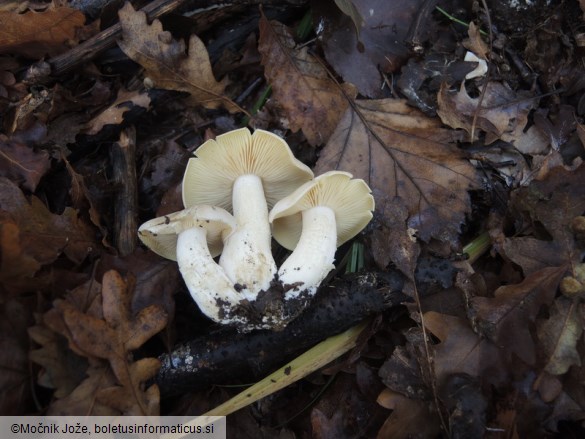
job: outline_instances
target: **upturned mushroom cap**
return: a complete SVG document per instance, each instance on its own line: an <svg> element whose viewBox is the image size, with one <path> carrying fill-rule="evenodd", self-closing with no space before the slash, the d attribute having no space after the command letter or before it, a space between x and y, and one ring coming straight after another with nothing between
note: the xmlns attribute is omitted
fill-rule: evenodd
<svg viewBox="0 0 585 439"><path fill-rule="evenodd" d="M274 206L269 215L269 220L272 224L273 237L284 247L290 250L295 248L301 235L302 227L302 211L318 206L325 206L331 208L335 214L337 229L337 243L338 247L359 233L372 219L375 202L368 185L361 179L352 179L352 174L340 171L329 171L306 183L301 186L288 196L282 199Z"/></svg>
<svg viewBox="0 0 585 439"><path fill-rule="evenodd" d="M195 152L196 157L190 159L184 175L182 192L183 202L186 207L202 204L215 205L232 212L232 186L238 176L250 174L257 175L262 181L265 198L270 209L276 202L313 177L312 170L295 158L286 142L275 134L258 129L252 135L246 127L217 136L215 140L209 140L200 146Z"/></svg>
<svg viewBox="0 0 585 439"><path fill-rule="evenodd" d="M139 237L144 244L156 253L165 258L176 261L177 240L179 234L185 230L193 228L205 228L208 246L212 257L219 255L223 247L223 241L236 227L236 222L232 215L225 210L214 206L200 205L150 220L141 225L138 231Z"/></svg>

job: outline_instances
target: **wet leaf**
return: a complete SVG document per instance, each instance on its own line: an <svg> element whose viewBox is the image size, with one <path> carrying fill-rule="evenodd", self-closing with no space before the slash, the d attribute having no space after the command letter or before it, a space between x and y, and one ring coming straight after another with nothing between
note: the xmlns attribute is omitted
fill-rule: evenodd
<svg viewBox="0 0 585 439"><path fill-rule="evenodd" d="M301 128L309 143L314 146L324 143L329 139L343 113L348 106L347 99L338 85L329 76L324 66L308 52L306 47L298 49L290 31L282 24L262 17L260 21L260 36L258 49L262 56L262 63L265 67L265 74L274 90L274 95L284 109L289 119L291 131L295 132ZM348 88L348 93L352 98L356 94Z"/></svg>
<svg viewBox="0 0 585 439"><path fill-rule="evenodd" d="M536 358L535 344L530 331L531 325L534 321L542 305L548 305L552 303L560 281L566 271L566 267L548 267L529 275L519 284L499 287L494 294L495 298L479 297L471 298L471 306L476 316L478 328L482 334L495 343L509 358L513 352L528 365L534 365Z"/></svg>
<svg viewBox="0 0 585 439"><path fill-rule="evenodd" d="M0 49L0 53L16 53L36 59L41 58L47 54L51 56L56 55L66 50L70 41L75 40L76 32L84 25L85 17L81 11L66 7L51 7L42 12L31 11L21 14L14 12L0 12Z"/></svg>
<svg viewBox="0 0 585 439"><path fill-rule="evenodd" d="M362 178L369 184L376 199L387 197L400 197L404 203L408 214L407 226L421 239L427 241L433 237L448 242L456 243L459 227L470 207L467 190L478 186L477 171L465 160L462 152L450 143L456 140L458 135L452 131L442 128L440 123L407 106L404 101L387 99L383 100L359 100L348 109L322 152L315 168L315 175L335 168L351 172L355 178ZM382 202L377 208L377 215L384 215L388 225L392 219L388 206ZM376 245L383 245L384 239L373 243L374 252L385 252L385 248L377 249ZM404 223L393 226L404 230ZM385 206L384 212L379 211L381 204Z"/></svg>
<svg viewBox="0 0 585 439"><path fill-rule="evenodd" d="M359 28L359 36L356 32L356 25L354 20L337 9L332 7L329 1L313 2L314 6L313 18L327 60L346 82L354 84L362 95L373 98L382 97L383 78L379 71L386 73L397 72L410 55L410 49L404 41L415 15L423 2L417 0L393 1L391 9L385 0L353 0L352 3L358 15L362 17L363 23Z"/></svg>
<svg viewBox="0 0 585 439"><path fill-rule="evenodd" d="M553 375L560 375L566 373L570 366L574 365L581 366L581 361L580 356L576 348L577 343L580 339L583 331L583 315L580 309L583 305L560 296L555 301L551 308L550 317L545 320L541 320L537 328L537 332L540 344L539 345L546 357L546 362L545 371Z"/></svg>
<svg viewBox="0 0 585 439"><path fill-rule="evenodd" d="M459 92L450 92L447 84L443 83L438 96L438 114L444 123L456 129L463 128L469 135L473 134L475 139L481 130L486 133L485 143L489 144L499 139L512 143L521 136L528 119L528 114L534 105L534 100L524 99L522 95L517 94L501 83L489 82L482 103L481 110L477 110L480 98L471 98L465 88L465 83L462 83ZM475 127L473 124L476 111L477 115Z"/></svg>
<svg viewBox="0 0 585 439"><path fill-rule="evenodd" d="M237 111L241 109L224 95L227 79L217 82L213 74L207 51L202 41L195 34L190 37L187 54L184 41L175 41L169 32L163 31L162 25L159 20L154 20L151 25L147 24L145 13L133 9L129 2L119 12L123 39L117 43L127 56L144 67L147 75L154 83L155 87L160 88L186 92L191 94L191 104L200 104L207 108L218 108L222 105L231 111Z"/></svg>

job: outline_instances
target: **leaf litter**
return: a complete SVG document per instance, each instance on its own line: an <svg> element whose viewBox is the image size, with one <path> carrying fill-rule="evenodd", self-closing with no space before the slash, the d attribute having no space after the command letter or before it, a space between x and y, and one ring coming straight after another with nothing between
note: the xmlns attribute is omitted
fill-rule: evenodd
<svg viewBox="0 0 585 439"><path fill-rule="evenodd" d="M429 11L415 2L398 2L391 8L377 0L265 4L262 13L221 6L201 28L197 13L151 20L128 4L119 10L118 56L108 52L77 59L75 49L100 39L94 15L61 1L60 6L3 6L0 21L8 23L0 34L0 111L4 131L0 139L0 273L3 385L2 414L160 414L201 412L229 397L229 389L188 392L179 400L161 399L156 383L159 357L178 344L215 332L190 300L175 265L139 248L123 258L115 247L113 210L120 183L113 180L111 148L126 128L136 127L135 187L140 205L133 215L143 221L174 207L185 160L204 140L249 122L282 135L316 174L338 168L368 182L376 199L375 220L358 240L365 244L364 268L382 278L400 270L405 276L405 303L381 313L352 353L340 363L306 379L227 419L255 438L262 434L326 437L494 437L501 431L510 436L581 435L585 409L583 326L585 224L583 104L585 96L579 52L584 3L572 2L555 11L544 2L516 8L507 2L487 2L489 11L475 10L463 1ZM472 265L465 261L462 245L487 230L492 247ZM463 79L475 66L463 60L467 49L488 62L488 76ZM313 21L310 38L301 41L294 29L308 17ZM64 57L72 62L70 74L48 75ZM260 118L250 115L270 96ZM105 11L100 18L106 27L112 21ZM340 249L336 261L343 261L347 248ZM13 32L15 26L36 32ZM481 31L492 28L491 40ZM291 419L291 407L301 414Z"/></svg>

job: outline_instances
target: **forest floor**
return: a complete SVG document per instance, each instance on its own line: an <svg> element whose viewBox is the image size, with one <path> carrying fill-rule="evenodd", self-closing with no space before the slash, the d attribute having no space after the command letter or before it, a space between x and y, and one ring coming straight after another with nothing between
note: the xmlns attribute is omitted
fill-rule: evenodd
<svg viewBox="0 0 585 439"><path fill-rule="evenodd" d="M139 415L199 415L212 409L315 344L364 320L368 323L350 352L277 392L228 416L228 437L379 438L474 437L503 438L584 437L585 377L583 330L585 319L585 130L585 0L484 1L438 0L364 0L234 0L220 3L198 0L53 2L6 2L0 5L0 366L0 414ZM373 220L355 239L337 250L335 268L312 307L283 333L243 333L222 329L203 316L191 298L176 264L151 252L138 240L137 229L143 222L183 209L181 185L187 161L204 141L243 127L268 130L284 138L297 158L319 175L336 169L368 183L376 203ZM201 360L199 382L167 382L159 364L177 345L195 340L220 353ZM279 267L288 252L273 241L274 258ZM317 308L332 310L325 318Z"/></svg>

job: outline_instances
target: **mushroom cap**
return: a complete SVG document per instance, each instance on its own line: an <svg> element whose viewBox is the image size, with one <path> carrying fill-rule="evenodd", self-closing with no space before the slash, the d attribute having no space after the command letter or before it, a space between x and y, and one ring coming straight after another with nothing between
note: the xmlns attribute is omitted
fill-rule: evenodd
<svg viewBox="0 0 585 439"><path fill-rule="evenodd" d="M232 187L236 178L242 175L252 174L257 176L262 180L265 197L269 208L303 184L313 178L313 173L310 168L295 158L286 142L275 134L262 130L256 130L252 135L246 127L217 136L215 140L209 140L202 144L195 152L196 157L189 159L183 179L182 194L185 207L203 204L218 206L232 212Z"/></svg>
<svg viewBox="0 0 585 439"><path fill-rule="evenodd" d="M177 261L176 253L178 236L182 231L193 228L204 228L206 232L206 237L211 257L219 256L223 248L223 241L236 227L235 219L230 213L223 209L213 206L199 205L147 221L140 226L138 234L142 242L153 251L162 257Z"/></svg>
<svg viewBox="0 0 585 439"><path fill-rule="evenodd" d="M300 238L302 230L302 211L318 206L325 206L331 208L335 214L337 230L337 243L338 247L353 237L363 229L373 217L372 211L375 207L375 202L368 185L361 179L352 179L352 174L340 171L329 171L302 185L287 197L280 200L272 209L269 215L269 220L272 224L273 236L282 246L290 250L295 248Z"/></svg>

